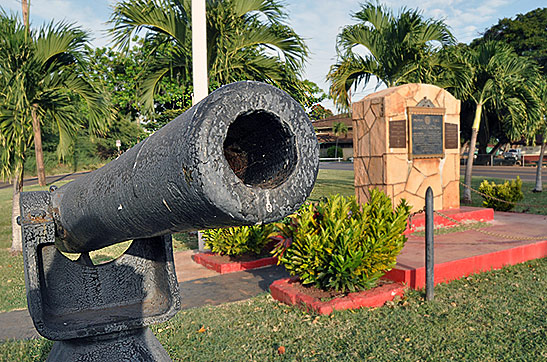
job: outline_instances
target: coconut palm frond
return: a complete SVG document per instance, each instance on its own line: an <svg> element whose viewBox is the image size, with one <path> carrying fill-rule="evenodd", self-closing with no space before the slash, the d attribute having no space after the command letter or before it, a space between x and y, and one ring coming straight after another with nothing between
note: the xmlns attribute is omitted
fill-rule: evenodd
<svg viewBox="0 0 547 362"><path fill-rule="evenodd" d="M344 27L338 37L337 43L338 61L330 70L327 79L331 81L331 95L340 109L347 109L347 91L351 85L356 86L362 78L367 84L372 75L388 86L401 84L422 79L430 81L442 81L448 84L448 77L442 77L437 74L445 68L445 58L439 57L433 57L438 50L435 43L443 47L453 44L455 41L447 26L442 22L424 18L419 11L404 8L396 15L379 3L368 2L360 6L361 10L352 16L360 23ZM358 56L353 49L359 46L364 46L369 53L363 56ZM357 67L360 62L365 68L360 71Z"/></svg>
<svg viewBox="0 0 547 362"><path fill-rule="evenodd" d="M109 32L114 36L114 44L122 49L128 50L132 37L143 30L147 30L154 34L165 34L171 39L177 42L179 46L184 46L188 44L188 38L190 34L189 26L190 22L186 9L180 2L165 0L138 0L134 1L124 1L117 3L110 18L109 22L112 26Z"/></svg>

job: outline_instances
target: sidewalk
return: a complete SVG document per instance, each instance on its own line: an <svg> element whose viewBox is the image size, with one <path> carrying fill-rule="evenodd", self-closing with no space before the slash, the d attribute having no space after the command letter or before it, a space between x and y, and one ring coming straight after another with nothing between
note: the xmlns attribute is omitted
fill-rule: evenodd
<svg viewBox="0 0 547 362"><path fill-rule="evenodd" d="M271 283L276 280L288 277L288 274L282 266L275 266L252 270L221 275L202 266L192 261L191 257L196 251L189 250L175 253L174 257L181 298L181 309L188 309L208 305L215 305L247 299L268 291ZM0 313L0 342L7 339L20 339L39 338L27 309Z"/></svg>

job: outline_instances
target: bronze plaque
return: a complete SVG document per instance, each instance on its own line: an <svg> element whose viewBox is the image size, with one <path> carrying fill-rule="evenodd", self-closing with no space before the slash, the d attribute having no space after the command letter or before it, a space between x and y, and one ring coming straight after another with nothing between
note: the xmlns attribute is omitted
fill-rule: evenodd
<svg viewBox="0 0 547 362"><path fill-rule="evenodd" d="M458 125L456 124L446 123L445 126L445 149L458 149L459 147L459 138Z"/></svg>
<svg viewBox="0 0 547 362"><path fill-rule="evenodd" d="M389 148L407 148L406 127L406 120L399 120L395 121L389 121Z"/></svg>
<svg viewBox="0 0 547 362"><path fill-rule="evenodd" d="M444 157L444 145L443 120L445 109L441 108L409 107L408 112L410 120L409 124L410 142L410 158L427 158Z"/></svg>

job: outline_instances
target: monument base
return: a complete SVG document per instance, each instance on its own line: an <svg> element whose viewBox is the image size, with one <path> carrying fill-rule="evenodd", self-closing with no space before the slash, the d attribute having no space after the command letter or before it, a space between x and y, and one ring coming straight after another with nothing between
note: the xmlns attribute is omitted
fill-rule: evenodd
<svg viewBox="0 0 547 362"><path fill-rule="evenodd" d="M121 361L144 362L170 362L172 361L165 350L149 328L147 327L131 331L112 333L107 335L61 341L57 341L54 345L48 357L47 362L77 362L100 361Z"/></svg>
<svg viewBox="0 0 547 362"><path fill-rule="evenodd" d="M448 219L438 214L434 214L434 223L435 227L451 227L458 226L458 224L453 222L451 219L464 223L483 222L490 222L494 220L494 210L490 208L471 207L463 206L457 209L439 210L439 212L449 217L450 219ZM411 221L407 227L405 234L409 234L418 231L423 231L425 228L425 213L420 213L411 218Z"/></svg>

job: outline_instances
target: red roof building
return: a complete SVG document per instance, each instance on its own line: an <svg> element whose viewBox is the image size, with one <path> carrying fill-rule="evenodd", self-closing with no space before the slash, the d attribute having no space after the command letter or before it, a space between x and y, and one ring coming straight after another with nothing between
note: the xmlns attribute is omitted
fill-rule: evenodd
<svg viewBox="0 0 547 362"><path fill-rule="evenodd" d="M320 147L320 157L322 158L327 157L327 149L332 146L336 145L336 137L333 132L332 129L334 123L341 122L347 126L348 130L347 135L341 135L338 140L338 147L342 148L343 152L343 158L346 159L353 157L353 126L352 119L346 114L342 114L329 117L324 119L313 121L312 124L316 132Z"/></svg>

